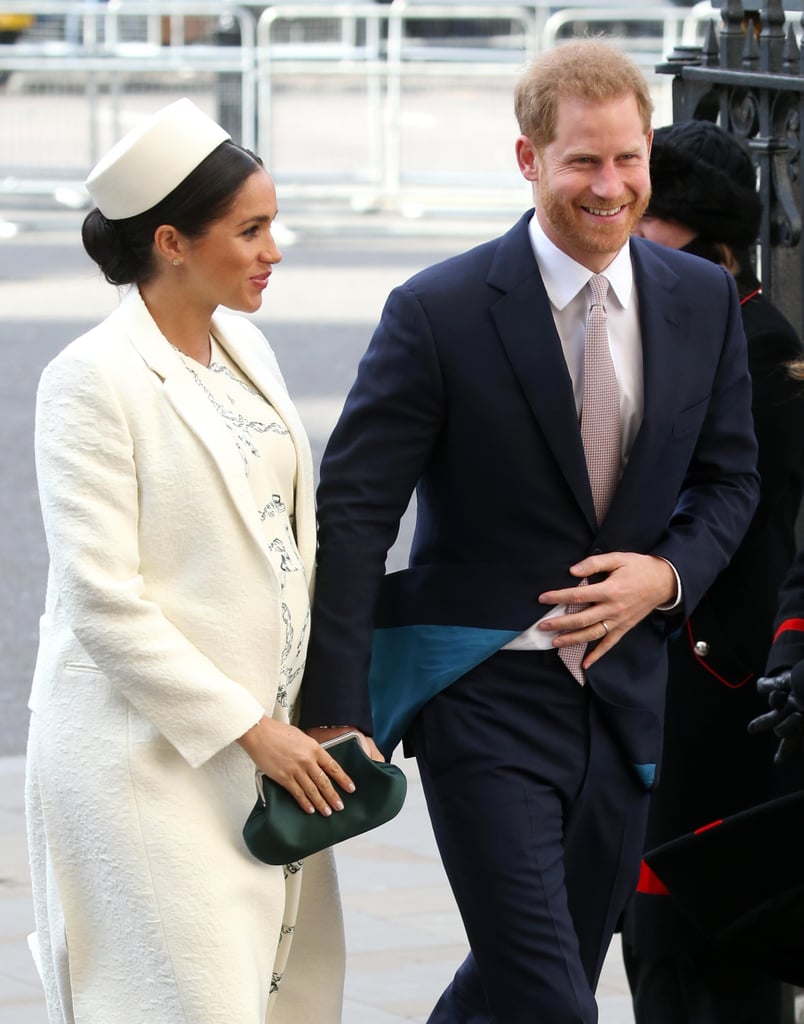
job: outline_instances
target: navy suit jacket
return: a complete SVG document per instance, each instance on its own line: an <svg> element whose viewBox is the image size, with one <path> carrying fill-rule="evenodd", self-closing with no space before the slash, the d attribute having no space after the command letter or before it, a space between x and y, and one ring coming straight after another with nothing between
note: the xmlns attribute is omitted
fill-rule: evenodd
<svg viewBox="0 0 804 1024"><path fill-rule="evenodd" d="M609 512L597 528L569 373L528 234L530 211L506 235L421 272L391 293L322 461L319 493L319 554L310 648L304 680L302 726L351 723L373 733L387 757L428 699L546 613L536 598L542 591L576 584L567 569L590 553L622 550L661 555L676 567L682 582L685 609L691 609L728 561L750 522L758 490L746 348L736 290L731 276L711 263L635 238L631 244L639 306L644 368L644 416ZM660 754L666 662L664 643L671 618L655 612L623 637L586 675L629 759L648 786ZM384 576L385 558L415 486L417 495L417 520L408 570Z"/></svg>

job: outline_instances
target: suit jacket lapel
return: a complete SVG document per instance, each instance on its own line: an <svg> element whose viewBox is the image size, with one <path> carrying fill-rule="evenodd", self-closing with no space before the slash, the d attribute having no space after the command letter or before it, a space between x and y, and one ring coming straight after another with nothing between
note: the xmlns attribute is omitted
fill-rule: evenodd
<svg viewBox="0 0 804 1024"><path fill-rule="evenodd" d="M606 520L615 523L618 516L631 514L640 504L640 489L651 475L659 457L659 451L665 441L678 396L671 382L677 377L679 346L676 341L687 329L693 311L678 292L679 280L674 272L640 239L632 239L631 247L638 301L643 358L643 385L644 407L643 418ZM605 541L605 522L600 540Z"/></svg>
<svg viewBox="0 0 804 1024"><path fill-rule="evenodd" d="M501 240L488 276L488 283L504 293L491 311L503 345L534 415L559 466L593 529L596 521L571 381L550 305L529 240L527 225L531 214L527 214Z"/></svg>
<svg viewBox="0 0 804 1024"><path fill-rule="evenodd" d="M527 228L529 213L501 239L487 282L504 293L491 311L507 353L529 403L560 468L594 530L596 522L570 377L547 297L530 244ZM638 299L643 357L644 417L598 540L604 547L606 524L615 524L619 515L630 515L640 504L639 483L649 476L667 432L674 407L674 389L669 385L677 371L677 346L674 341L690 322L692 312L678 292L679 280L649 244L634 237L631 248Z"/></svg>

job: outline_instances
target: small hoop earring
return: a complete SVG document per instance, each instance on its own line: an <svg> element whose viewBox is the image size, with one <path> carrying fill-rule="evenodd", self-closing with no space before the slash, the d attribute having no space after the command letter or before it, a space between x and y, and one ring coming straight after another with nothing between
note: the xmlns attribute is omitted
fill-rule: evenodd
<svg viewBox="0 0 804 1024"><path fill-rule="evenodd" d="M173 258L172 263L173 266L179 266L182 262L180 258L176 257L177 258Z"/></svg>

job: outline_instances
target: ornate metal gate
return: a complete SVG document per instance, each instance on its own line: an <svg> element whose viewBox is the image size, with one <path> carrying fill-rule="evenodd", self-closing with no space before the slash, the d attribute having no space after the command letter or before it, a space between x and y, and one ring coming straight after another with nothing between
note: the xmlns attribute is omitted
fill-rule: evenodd
<svg viewBox="0 0 804 1024"><path fill-rule="evenodd" d="M673 76L673 121L700 119L715 121L748 143L758 170L763 209L758 252L759 270L765 292L804 336L804 254L801 243L802 221L801 128L804 111L804 70L794 22L800 21L801 0L784 10L780 0L767 0L760 10L745 7L739 0L722 0L720 27L710 24L702 47L678 47L656 71Z"/></svg>

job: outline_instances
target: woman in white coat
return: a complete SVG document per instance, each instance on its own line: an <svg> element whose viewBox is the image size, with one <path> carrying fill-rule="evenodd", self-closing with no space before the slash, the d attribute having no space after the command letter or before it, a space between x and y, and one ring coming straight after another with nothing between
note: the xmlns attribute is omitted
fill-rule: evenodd
<svg viewBox="0 0 804 1024"><path fill-rule="evenodd" d="M217 308L256 312L280 254L271 233L277 207L274 186L259 162L186 98L165 108L113 147L86 183L96 206L84 220L83 244L111 283L130 286L118 308L101 324L66 347L44 371L37 396L36 469L51 565L32 695L26 795L38 949L50 1024L336 1024L341 1018L344 950L336 877L329 852L283 868L261 864L246 851L240 832L255 797L254 764L287 788L308 813L337 814L352 783L320 744L326 729L307 735L293 725L307 643L315 545L312 466L308 442L266 339L246 318Z"/></svg>

